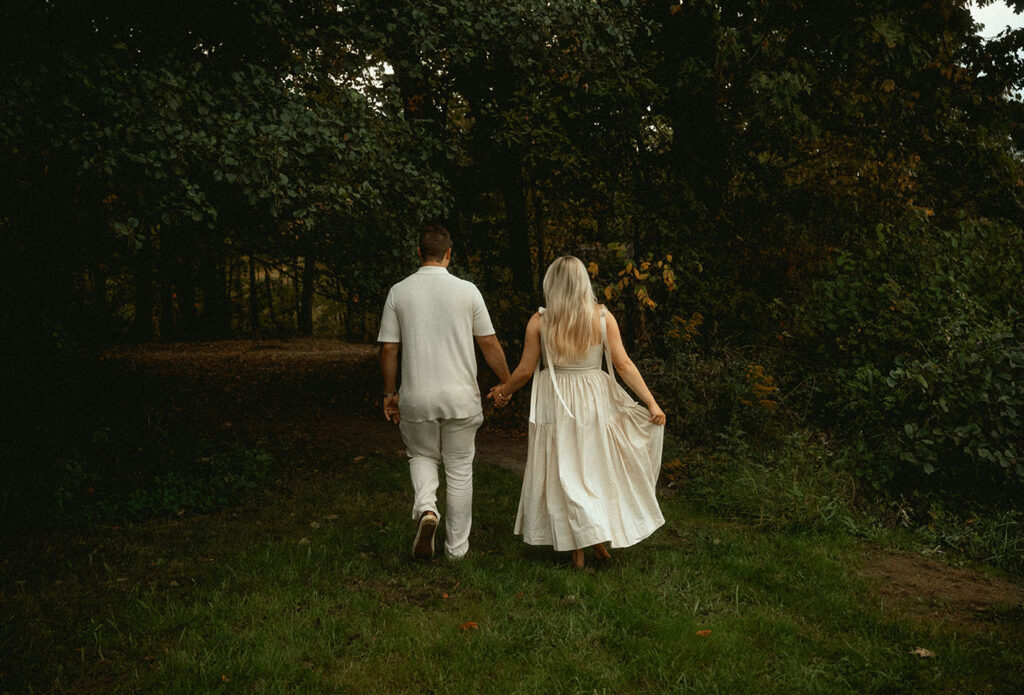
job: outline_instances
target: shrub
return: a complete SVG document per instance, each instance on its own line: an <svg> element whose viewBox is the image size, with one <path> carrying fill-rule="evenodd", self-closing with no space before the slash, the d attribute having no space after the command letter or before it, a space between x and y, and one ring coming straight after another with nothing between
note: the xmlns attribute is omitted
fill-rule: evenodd
<svg viewBox="0 0 1024 695"><path fill-rule="evenodd" d="M669 430L692 447L713 448L718 445L722 434L728 430L755 439L776 436L782 429L780 417L789 415L780 410L780 392L770 366L766 366L767 359L739 349L717 348L701 353L680 347L663 360L644 360L638 366L647 377L669 417Z"/></svg>
<svg viewBox="0 0 1024 695"><path fill-rule="evenodd" d="M857 473L877 486L892 485L901 490L942 489L979 499L996 494L1024 493L1024 473L1019 413L1024 404L1024 347L1021 340L1021 321L1015 305L1018 279L1024 274L1021 231L998 223L961 219L948 230L910 218L897 227L879 225L871 242L838 255L831 277L817 283L795 316L798 353L814 356L818 424L836 428L858 452Z"/></svg>
<svg viewBox="0 0 1024 695"><path fill-rule="evenodd" d="M1000 321L979 325L957 317L939 331L937 337L921 356L911 359L899 356L884 382L890 395L882 401L896 427L893 439L899 459L928 474L938 473L951 489L969 490L976 487L979 494L1009 482L1024 483L1024 445L1020 415L1024 410L1024 344L1008 321Z"/></svg>

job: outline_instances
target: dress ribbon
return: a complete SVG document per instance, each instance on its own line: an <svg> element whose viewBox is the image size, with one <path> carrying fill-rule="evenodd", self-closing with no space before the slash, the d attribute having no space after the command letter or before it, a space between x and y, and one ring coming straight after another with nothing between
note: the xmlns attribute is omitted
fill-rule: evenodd
<svg viewBox="0 0 1024 695"><path fill-rule="evenodd" d="M538 384L542 361L547 360L547 368L554 390L559 401L571 419L576 419L568 407L559 389L553 366L550 361L550 351L548 347L542 319L540 328L541 352L536 365L531 388L531 400L529 422L536 423L536 407L538 391ZM545 312L544 307L539 307L538 312L542 317Z"/></svg>
<svg viewBox="0 0 1024 695"><path fill-rule="evenodd" d="M614 381L615 377L614 367L612 361L610 347L607 337L606 318L606 310L604 306L600 307L600 322L602 343L604 348L604 352L606 367L607 371Z"/></svg>

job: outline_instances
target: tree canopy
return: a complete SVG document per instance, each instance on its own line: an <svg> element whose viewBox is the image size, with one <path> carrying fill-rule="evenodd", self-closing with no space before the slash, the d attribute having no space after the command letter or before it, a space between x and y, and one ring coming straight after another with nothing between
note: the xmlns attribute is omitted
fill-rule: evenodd
<svg viewBox="0 0 1024 695"><path fill-rule="evenodd" d="M16 339L9 348L24 360L114 339L174 339L262 333L270 320L289 331L312 332L318 306L334 306L348 335L365 335L389 284L410 270L418 227L431 220L446 223L456 240L456 268L485 290L502 333L517 334L548 262L561 253L578 253L590 266L597 290L624 314L630 343L664 366L729 346L758 345L783 382L804 388L821 425L864 434L860 442L879 476L984 468L993 479L1024 479L1017 409L1024 406L1017 282L1024 267L1021 148L1022 30L982 39L964 0L913 1L624 0L616 3L520 0L348 0L339 3L250 0L235 3L11 0L0 11L0 177L0 225L5 245L3 300ZM686 411L686 387L671 391ZM871 408L848 427L851 409ZM974 364L984 379L962 376Z"/></svg>

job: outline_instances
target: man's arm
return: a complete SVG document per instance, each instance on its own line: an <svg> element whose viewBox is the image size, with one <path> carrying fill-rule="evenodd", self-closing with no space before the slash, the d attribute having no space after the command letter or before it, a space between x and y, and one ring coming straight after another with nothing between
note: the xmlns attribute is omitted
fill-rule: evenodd
<svg viewBox="0 0 1024 695"><path fill-rule="evenodd" d="M495 334L484 336L475 336L475 339L483 354L485 361L495 374L501 383L507 382L510 378L510 374L505 355L503 350Z"/></svg>
<svg viewBox="0 0 1024 695"><path fill-rule="evenodd" d="M400 422L399 403L397 392L397 375L398 367L399 343L383 342L380 349L380 363L382 378L383 394L395 394L382 398L382 403L385 419L396 423Z"/></svg>

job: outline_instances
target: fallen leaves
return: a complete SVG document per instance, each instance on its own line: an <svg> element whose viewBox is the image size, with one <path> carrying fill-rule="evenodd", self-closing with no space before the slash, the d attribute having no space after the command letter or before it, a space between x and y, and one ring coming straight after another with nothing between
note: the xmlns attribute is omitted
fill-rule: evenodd
<svg viewBox="0 0 1024 695"><path fill-rule="evenodd" d="M711 634L711 630L707 629L703 629L705 630L698 630L696 633L697 636L702 637L707 637Z"/></svg>
<svg viewBox="0 0 1024 695"><path fill-rule="evenodd" d="M937 655L932 651L922 647L916 647L908 653L913 654L922 658L933 658Z"/></svg>
<svg viewBox="0 0 1024 695"><path fill-rule="evenodd" d="M475 630L479 628L478 623L474 621L466 621L460 625L459 629L463 631L471 630Z"/></svg>

